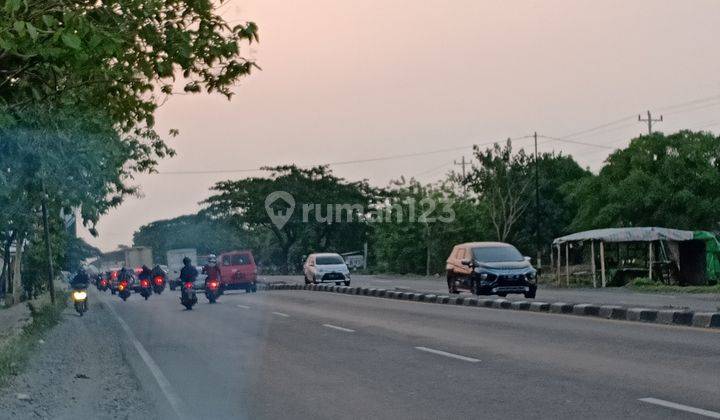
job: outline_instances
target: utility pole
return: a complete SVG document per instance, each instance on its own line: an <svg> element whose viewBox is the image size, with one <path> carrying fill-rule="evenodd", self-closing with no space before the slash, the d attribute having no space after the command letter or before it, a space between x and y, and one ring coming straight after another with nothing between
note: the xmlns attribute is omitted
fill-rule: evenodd
<svg viewBox="0 0 720 420"><path fill-rule="evenodd" d="M469 165L469 162L466 162L465 157L464 155L463 155L460 162L455 161L454 159L453 164L457 166L461 166L462 174L463 185L463 189L464 193L467 193L467 186L465 185L466 169L465 170L466 165Z"/></svg>
<svg viewBox="0 0 720 420"><path fill-rule="evenodd" d="M540 237L540 213L539 178L539 158L537 144L538 135L535 131L533 136L534 140L534 148L535 160L534 164L535 174L535 220L536 242L537 259L536 264L538 268L541 268L541 259L542 255L541 248L542 247Z"/></svg>
<svg viewBox="0 0 720 420"><path fill-rule="evenodd" d="M51 304L55 305L54 276L52 258L52 251L50 242L49 227L47 203L47 194L44 187L44 182L43 185L43 196L41 204L43 224L44 238L47 255L47 266L48 284L47 284L50 295Z"/></svg>
<svg viewBox="0 0 720 420"><path fill-rule="evenodd" d="M643 119L641 115L638 115L638 121L641 122L647 122L648 128L648 135L652 135L652 128L653 122L663 122L663 118L662 114L658 119L653 119L650 111L648 109L647 114L647 118Z"/></svg>

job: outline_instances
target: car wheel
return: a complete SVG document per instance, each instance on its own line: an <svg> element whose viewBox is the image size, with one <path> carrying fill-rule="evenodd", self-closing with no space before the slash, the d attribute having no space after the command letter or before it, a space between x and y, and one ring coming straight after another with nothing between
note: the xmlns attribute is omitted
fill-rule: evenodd
<svg viewBox="0 0 720 420"><path fill-rule="evenodd" d="M528 292L524 293L524 297L528 299L535 299L536 296L536 292L534 291L532 292Z"/></svg>
<svg viewBox="0 0 720 420"><path fill-rule="evenodd" d="M344 284L346 286L350 286L350 281L345 281Z"/></svg>
<svg viewBox="0 0 720 420"><path fill-rule="evenodd" d="M304 278L304 280L306 285L312 284L311 283L311 282L307 277L306 275Z"/></svg>

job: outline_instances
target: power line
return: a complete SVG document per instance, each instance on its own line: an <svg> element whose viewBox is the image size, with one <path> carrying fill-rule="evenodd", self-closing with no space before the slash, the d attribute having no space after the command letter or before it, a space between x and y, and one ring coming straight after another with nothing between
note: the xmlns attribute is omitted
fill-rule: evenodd
<svg viewBox="0 0 720 420"><path fill-rule="evenodd" d="M599 148L610 149L614 149L614 148L606 145L584 142L580 141L554 137L542 135L537 136L540 137L551 140L566 143L567 143L590 146Z"/></svg>
<svg viewBox="0 0 720 420"><path fill-rule="evenodd" d="M362 159L321 163L319 165L335 166L391 160L413 157L424 156L466 149L472 147L485 147L499 142L497 140L480 144L471 144L460 146L420 152L384 156ZM158 174L165 175L180 175L203 174L237 173L242 172L250 172L263 171L262 167L254 168L229 169L213 170L200 170L178 171L168 171L158 172ZM511 138L508 140L524 140L533 136L521 136L523 137Z"/></svg>

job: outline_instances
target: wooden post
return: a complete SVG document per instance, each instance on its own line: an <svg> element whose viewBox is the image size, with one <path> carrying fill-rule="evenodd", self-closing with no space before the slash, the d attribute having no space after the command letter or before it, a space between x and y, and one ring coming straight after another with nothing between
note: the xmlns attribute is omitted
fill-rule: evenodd
<svg viewBox="0 0 720 420"><path fill-rule="evenodd" d="M560 282L561 260L562 258L561 251L561 247L559 243L556 247L557 251L557 258L556 279L556 284L559 288Z"/></svg>
<svg viewBox="0 0 720 420"><path fill-rule="evenodd" d="M606 281L605 260L604 243L602 240L600 243L600 253L601 275L601 283L603 288L607 287L606 286Z"/></svg>
<svg viewBox="0 0 720 420"><path fill-rule="evenodd" d="M591 240L591 267L592 273L593 287L597 289L596 268L595 257L595 253L594 240Z"/></svg>
<svg viewBox="0 0 720 420"><path fill-rule="evenodd" d="M649 248L648 261L649 265L648 270L648 277L651 281L652 280L653 276L652 270L653 262L653 244L651 240L649 243Z"/></svg>
<svg viewBox="0 0 720 420"><path fill-rule="evenodd" d="M569 242L566 242L565 247L566 271L565 269L566 279L566 286L569 286Z"/></svg>

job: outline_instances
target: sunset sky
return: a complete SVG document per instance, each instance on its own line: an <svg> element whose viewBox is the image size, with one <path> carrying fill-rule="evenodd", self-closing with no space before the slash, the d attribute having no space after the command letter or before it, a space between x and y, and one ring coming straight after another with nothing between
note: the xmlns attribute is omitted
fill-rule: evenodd
<svg viewBox="0 0 720 420"><path fill-rule="evenodd" d="M131 199L100 220L98 238L84 238L106 251L131 242L132 234L141 224L197 211L199 202L209 195L208 187L219 180L256 175L252 172L201 174L171 174L166 172L244 169L287 163L306 165L389 156L457 147L458 150L421 156L333 166L337 174L351 180L366 178L379 187L404 174L428 182L438 180L453 167L452 160L471 155L471 146L537 132L555 138L620 120L617 124L569 139L620 148L647 127L637 121L637 114L649 110L665 118L656 128L669 133L682 128L720 130L720 1L714 0L543 0L381 0L231 0L219 10L228 21L254 20L260 27L260 43L244 51L264 69L241 82L231 103L219 96L188 95L175 97L160 108L157 120L160 133L176 127L181 135L169 141L179 154L159 164L160 174L137 176L144 197ZM610 149L541 139L540 150L570 153L582 164L597 172ZM533 145L528 139L515 142L518 147Z"/></svg>

